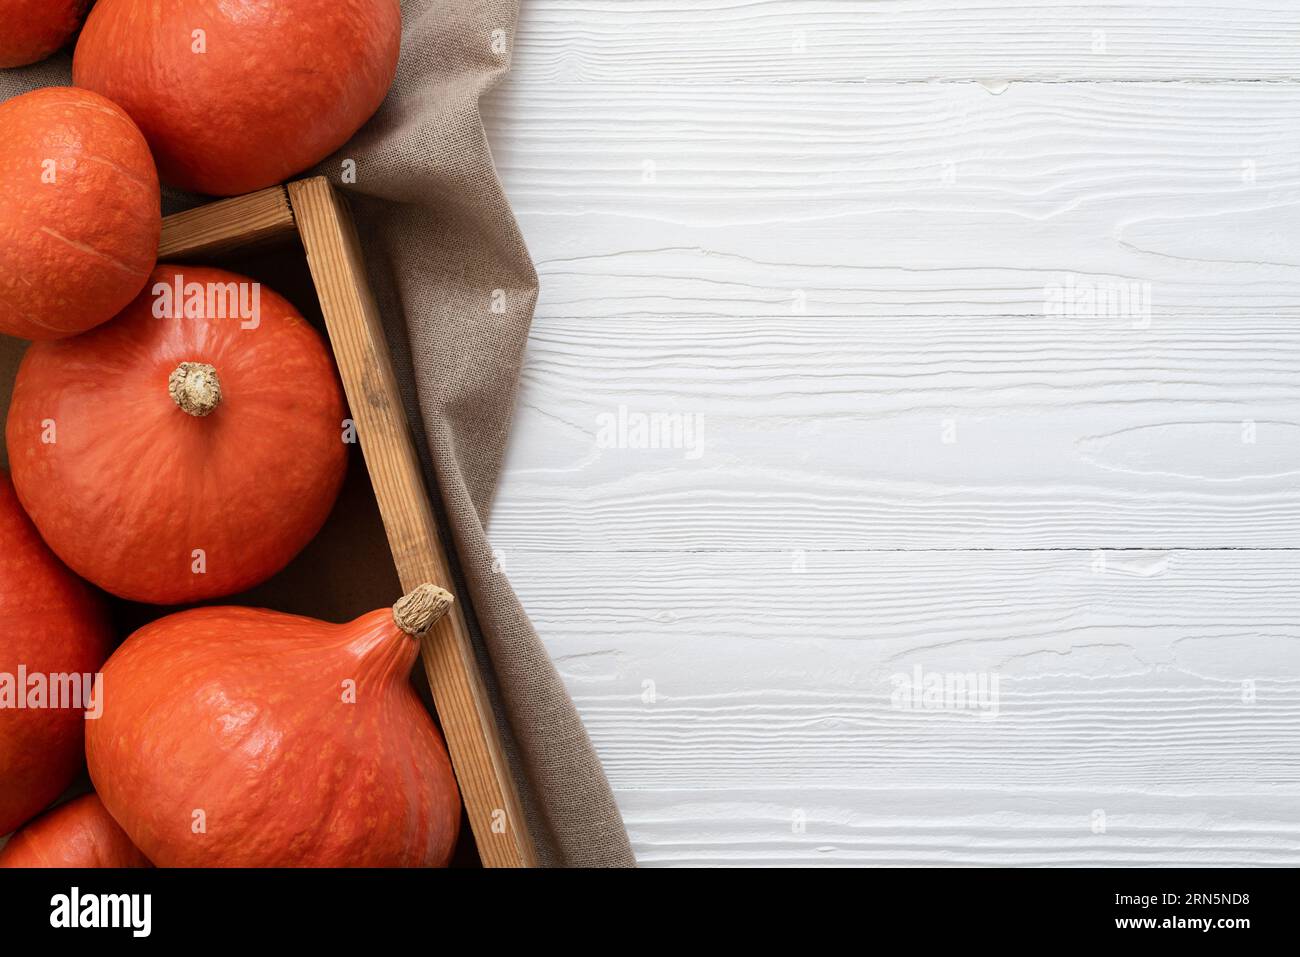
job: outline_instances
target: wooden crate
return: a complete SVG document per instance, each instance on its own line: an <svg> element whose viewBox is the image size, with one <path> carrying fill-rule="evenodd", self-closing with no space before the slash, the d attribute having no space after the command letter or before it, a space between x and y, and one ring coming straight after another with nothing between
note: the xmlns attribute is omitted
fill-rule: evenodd
<svg viewBox="0 0 1300 957"><path fill-rule="evenodd" d="M336 513L346 513L321 533L325 544L316 543L278 579L298 580L296 612L310 614L320 586L303 598L302 582L309 578L340 579L350 563L376 557L365 545L365 519L351 516L373 510L369 491L381 519L394 569L382 569L379 586L364 596L351 595L352 605L395 601L393 570L403 591L428 581L453 589L452 575L423 477L376 304L367 282L360 245L346 204L324 178L313 178L200 207L164 219L159 262L196 261L237 267L275 257L305 258L310 280L338 366L363 453L370 489L347 491ZM460 786L478 860L486 867L535 866L535 853L460 603L424 639L422 651L424 670ZM14 339L0 342L0 406L5 407L22 346ZM279 604L285 586L273 582L233 602ZM159 612L139 607L118 614L129 629ZM332 595L319 600L350 616L363 611ZM333 556L323 560L319 553L332 550Z"/></svg>

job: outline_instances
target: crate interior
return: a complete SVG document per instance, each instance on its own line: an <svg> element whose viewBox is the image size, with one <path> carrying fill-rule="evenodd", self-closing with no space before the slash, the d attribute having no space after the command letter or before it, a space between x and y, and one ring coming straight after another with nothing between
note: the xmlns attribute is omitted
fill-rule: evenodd
<svg viewBox="0 0 1300 957"><path fill-rule="evenodd" d="M402 592L360 447L352 447L346 481L337 504L321 532L291 564L267 582L247 592L204 604L233 604L267 608L342 623L394 602ZM296 238L242 254L236 253L203 262L249 276L288 299L324 336L325 328L304 253ZM161 607L108 598L119 642L143 624L186 606ZM27 343L0 335L0 423L7 414L12 384ZM479 862L468 820L462 819L460 844L454 866L478 866ZM432 715L432 702L421 666L415 669L416 685ZM0 442L0 465L8 469L7 453ZM88 789L88 780L77 784L76 791Z"/></svg>

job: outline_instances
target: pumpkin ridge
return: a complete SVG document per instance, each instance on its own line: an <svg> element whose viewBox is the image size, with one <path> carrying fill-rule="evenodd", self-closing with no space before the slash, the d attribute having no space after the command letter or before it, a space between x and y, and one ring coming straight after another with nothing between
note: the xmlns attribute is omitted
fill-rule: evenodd
<svg viewBox="0 0 1300 957"><path fill-rule="evenodd" d="M88 154L81 157L82 161L103 166L122 177L138 185L147 191L152 192L154 184L147 178L112 159L92 154ZM153 216L144 217L141 213L142 218L147 218L152 224ZM129 212L139 213L135 209ZM161 231L161 222L159 226Z"/></svg>
<svg viewBox="0 0 1300 957"><path fill-rule="evenodd" d="M102 252L87 244L70 238L47 226L40 226L37 231L66 244L76 250L99 258L110 265L133 277L138 271L107 253Z"/></svg>

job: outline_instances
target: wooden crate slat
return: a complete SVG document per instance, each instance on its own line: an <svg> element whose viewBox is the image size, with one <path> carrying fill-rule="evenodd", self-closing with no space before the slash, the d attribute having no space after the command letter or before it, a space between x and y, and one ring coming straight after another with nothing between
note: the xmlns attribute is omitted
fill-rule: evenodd
<svg viewBox="0 0 1300 957"><path fill-rule="evenodd" d="M159 253L159 261L204 257L260 245L292 234L295 230L295 222L285 187L277 186L246 195L219 201L166 217L163 222Z"/></svg>
<svg viewBox="0 0 1300 957"><path fill-rule="evenodd" d="M326 179L316 178L288 184L289 198L302 240L402 584L408 589L427 581L451 588L452 577L402 404L378 309L367 283L359 243L351 217ZM484 866L536 866L536 857L463 612L458 604L423 641L422 658Z"/></svg>

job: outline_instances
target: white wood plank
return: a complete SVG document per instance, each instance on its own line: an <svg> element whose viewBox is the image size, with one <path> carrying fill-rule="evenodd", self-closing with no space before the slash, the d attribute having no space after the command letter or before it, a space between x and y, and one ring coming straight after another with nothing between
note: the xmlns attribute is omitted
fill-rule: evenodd
<svg viewBox="0 0 1300 957"><path fill-rule="evenodd" d="M1300 544L1300 325L1289 319L1167 319L1138 330L1123 322L967 319L802 319L539 320L532 334L515 433L493 518L493 535L504 547L566 550L875 549L1110 547L1294 547ZM625 415L678 414L699 427L676 448L641 448L634 433L601 434Z"/></svg>
<svg viewBox="0 0 1300 957"><path fill-rule="evenodd" d="M1300 863L1300 494L1300 231L1300 8L1288 0L1232 2L1015 0L544 0L525 5L512 78L486 105L494 153L544 282L514 437L491 531L506 568L557 661L603 756L642 864L1293 865ZM998 715L896 708L892 677L921 672L999 677ZM700 451L602 442L601 429L623 413L676 413L699 426ZM1052 312L1053 298L1069 283L1149 296L1149 310Z"/></svg>
<svg viewBox="0 0 1300 957"><path fill-rule="evenodd" d="M974 79L1151 79L1276 80L1300 78L1300 10L1289 0L1219 0L1192 4L1179 0L862 0L549 0L522 4L516 71L517 82L541 87L558 82L676 83L831 80L842 82Z"/></svg>
<svg viewBox="0 0 1300 957"><path fill-rule="evenodd" d="M806 553L798 572L789 553L552 553L506 548L502 560L574 695L619 797L644 863L1300 864L1300 737L1300 551ZM894 674L983 672L999 676L997 716L985 720L972 711L900 710L891 699ZM1096 810L1105 812L1104 833L1091 831ZM806 830L793 830L802 810Z"/></svg>
<svg viewBox="0 0 1300 957"><path fill-rule="evenodd" d="M617 794L641 866L980 866L1190 867L1295 866L1300 859L1300 835L1294 811L1296 796L1264 797L1249 794L1153 796L1135 792L1061 791L1029 795L984 791L795 788L728 791L705 788L697 790L625 790ZM1106 831L1092 831L1096 820L1104 820Z"/></svg>
<svg viewBox="0 0 1300 957"><path fill-rule="evenodd" d="M747 86L560 86L517 81L491 102L487 117L501 174L542 275L542 316L735 315L1038 315L1051 308L1055 289L1090 284L1113 290L1137 289L1153 315L1300 313L1300 85L1014 84L997 96L980 86L842 86L811 84Z"/></svg>

